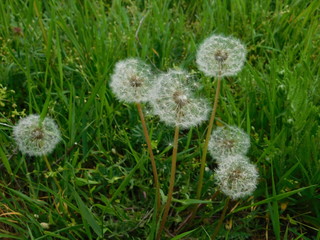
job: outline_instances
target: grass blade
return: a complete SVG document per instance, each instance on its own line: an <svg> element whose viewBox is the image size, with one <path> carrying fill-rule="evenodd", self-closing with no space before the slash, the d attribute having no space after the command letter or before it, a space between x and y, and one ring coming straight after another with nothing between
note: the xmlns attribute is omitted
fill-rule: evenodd
<svg viewBox="0 0 320 240"><path fill-rule="evenodd" d="M183 233L178 235L171 239L172 240L177 240L181 239L186 236L190 234L196 230L197 229L193 229L193 230L186 232Z"/></svg>
<svg viewBox="0 0 320 240"><path fill-rule="evenodd" d="M94 215L92 214L79 195L76 191L73 191L73 196L75 199L79 208L80 213L82 217L84 223L86 228L86 224L87 222L90 226L99 237L102 237L102 229L95 219ZM92 239L92 237L89 238ZM89 230L88 233L90 232Z"/></svg>
<svg viewBox="0 0 320 240"><path fill-rule="evenodd" d="M0 157L2 161L2 162L4 165L7 171L11 176L12 172L8 159L1 146L0 147Z"/></svg>
<svg viewBox="0 0 320 240"><path fill-rule="evenodd" d="M316 186L318 185L311 185L313 186L304 187L288 192L276 195L258 202L255 203L248 206L242 207L236 209L231 213L236 213L243 210L250 208L254 206L257 206L262 204L266 204L271 202L275 200L279 201L280 200L288 197L292 195L300 192L306 189L308 189Z"/></svg>

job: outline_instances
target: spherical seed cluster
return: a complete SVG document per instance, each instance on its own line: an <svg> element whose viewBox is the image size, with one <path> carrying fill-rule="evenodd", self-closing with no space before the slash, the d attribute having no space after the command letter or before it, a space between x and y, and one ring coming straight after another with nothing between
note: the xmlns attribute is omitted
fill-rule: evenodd
<svg viewBox="0 0 320 240"><path fill-rule="evenodd" d="M160 74L157 79L156 83L151 93L153 97L151 103L154 113L159 116L161 120L167 124L181 127L186 129L197 125L206 120L209 112L209 107L207 101L202 98L197 98L193 95L188 83L188 76L186 72L181 70L170 70L166 73Z"/></svg>
<svg viewBox="0 0 320 240"><path fill-rule="evenodd" d="M218 168L215 171L215 179L217 184L220 188L222 192L228 196L233 199L237 199L242 198L248 196L252 194L256 188L257 184L258 174L256 167L250 163L248 158L242 155L235 155L233 156L228 156L224 161L220 163Z"/></svg>
<svg viewBox="0 0 320 240"><path fill-rule="evenodd" d="M56 124L53 119L47 117L40 123L40 115L30 115L25 118L21 119L18 123L13 129L13 135L16 142L18 146L20 151L25 154L32 156L39 156L46 155L52 152L57 144L61 139L60 132Z"/></svg>
<svg viewBox="0 0 320 240"><path fill-rule="evenodd" d="M219 127L212 132L208 147L209 152L211 156L219 162L223 161L225 157L238 154L242 154L244 155L247 153L250 146L250 139L248 135L243 131L239 128L234 126L222 126L224 127Z"/></svg>
<svg viewBox="0 0 320 240"><path fill-rule="evenodd" d="M150 96L149 92L152 86L153 82L153 77L152 72L150 66L138 59L132 58L128 58L130 59L123 60L116 63L114 72L111 78L110 86L112 90L118 99L122 101L129 102L143 102L148 101Z"/></svg>
<svg viewBox="0 0 320 240"><path fill-rule="evenodd" d="M238 40L230 37L226 37L218 35L212 35L212 36L204 40L205 41L201 44L197 53L196 60L199 69L204 72L208 76L231 76L237 74L243 67L246 55L246 50L243 44Z"/></svg>

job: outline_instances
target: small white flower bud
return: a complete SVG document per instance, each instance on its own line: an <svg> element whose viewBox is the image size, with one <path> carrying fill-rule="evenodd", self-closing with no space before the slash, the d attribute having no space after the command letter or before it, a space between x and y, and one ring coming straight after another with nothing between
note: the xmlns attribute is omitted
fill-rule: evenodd
<svg viewBox="0 0 320 240"><path fill-rule="evenodd" d="M43 229L49 229L50 227L48 223L42 222L40 224Z"/></svg>

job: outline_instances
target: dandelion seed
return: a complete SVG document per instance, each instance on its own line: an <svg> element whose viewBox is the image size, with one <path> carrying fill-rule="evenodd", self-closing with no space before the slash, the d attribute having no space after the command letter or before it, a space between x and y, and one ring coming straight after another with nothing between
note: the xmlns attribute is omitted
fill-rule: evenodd
<svg viewBox="0 0 320 240"><path fill-rule="evenodd" d="M248 135L244 131L237 127L233 126L222 126L224 127L219 127L212 132L208 147L209 152L211 156L219 162L224 161L224 158L230 156L239 154L244 155L247 153L250 146L250 139Z"/></svg>
<svg viewBox="0 0 320 240"><path fill-rule="evenodd" d="M182 128L188 128L197 125L206 120L209 112L209 107L207 101L202 98L196 98L193 94L188 82L188 76L186 72L181 70L171 70L166 73L160 74L157 79L157 81L151 93L153 97L151 100L151 105L152 105L154 114L158 115L162 121L169 125L178 126Z"/></svg>
<svg viewBox="0 0 320 240"><path fill-rule="evenodd" d="M257 184L258 174L256 167L252 164L248 162L250 161L245 156L241 155L233 155L235 156L230 156L225 159L225 161L221 162L218 167L215 171L215 179L217 184L220 188L222 192L231 198L235 200L236 199L243 198L252 194L256 188Z"/></svg>
<svg viewBox="0 0 320 240"><path fill-rule="evenodd" d="M149 100L150 96L149 92L153 84L153 77L152 72L150 66L138 59L130 58L116 63L114 72L111 78L110 86L118 99L125 102L129 102L133 103L140 102L145 102Z"/></svg>
<svg viewBox="0 0 320 240"><path fill-rule="evenodd" d="M246 50L243 44L238 40L230 37L226 37L218 35L213 35L205 40L200 46L197 53L196 60L199 69L204 72L208 76L231 76L237 74L243 67L246 55Z"/></svg>
<svg viewBox="0 0 320 240"><path fill-rule="evenodd" d="M39 156L46 155L52 152L57 144L61 139L60 131L57 126L53 119L47 117L40 123L40 116L33 114L19 120L18 124L13 128L13 135L19 149L22 153L27 154L31 156Z"/></svg>

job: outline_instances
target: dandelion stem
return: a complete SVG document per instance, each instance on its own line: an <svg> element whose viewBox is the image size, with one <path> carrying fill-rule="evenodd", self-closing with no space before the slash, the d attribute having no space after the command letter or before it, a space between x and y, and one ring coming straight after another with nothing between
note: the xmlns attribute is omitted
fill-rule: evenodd
<svg viewBox="0 0 320 240"><path fill-rule="evenodd" d="M221 85L221 77L219 77L218 80L217 86L214 103L212 113L209 122L208 129L206 135L205 143L204 143L202 155L201 159L201 163L200 174L198 183L197 192L196 198L200 200L201 194L202 189L204 172L206 161L206 157L208 148L208 144L210 139L211 134L216 113L220 91Z"/></svg>
<svg viewBox="0 0 320 240"><path fill-rule="evenodd" d="M156 239L158 240L161 238L161 234L164 228L168 215L172 199L173 190L174 186L176 169L176 163L178 146L179 130L179 126L176 126L175 129L174 139L173 146L172 160L171 171L170 181L169 188L166 205L165 206L164 211Z"/></svg>
<svg viewBox="0 0 320 240"><path fill-rule="evenodd" d="M206 135L205 143L204 143L202 155L201 160L200 172L197 189L196 198L196 199L200 199L202 190L204 173L206 162L206 158L208 147L209 142L212 130L215 117L217 108L221 85L221 76L219 76L218 79L215 97L213 108L209 122L208 127L208 129ZM197 207L195 207L193 211L193 218L197 210Z"/></svg>
<svg viewBox="0 0 320 240"><path fill-rule="evenodd" d="M154 179L154 185L156 189L156 212L157 217L161 206L160 195L160 187L159 183L158 176L155 159L153 153L151 142L148 132L144 116L141 105L142 104L137 102L136 104L139 114L143 130L143 131L146 141L151 162Z"/></svg>
<svg viewBox="0 0 320 240"><path fill-rule="evenodd" d="M215 229L214 232L210 238L212 240L214 240L219 232L220 229L223 222L225 218L226 213L228 206L230 198L228 197L225 203L225 205L221 216L219 220L218 224Z"/></svg>
<svg viewBox="0 0 320 240"><path fill-rule="evenodd" d="M48 169L50 172L51 173L53 173L53 171L49 162L46 155L44 155L43 158L46 164ZM52 176L54 181L58 188L60 193L62 193L62 189L56 177L54 176Z"/></svg>

